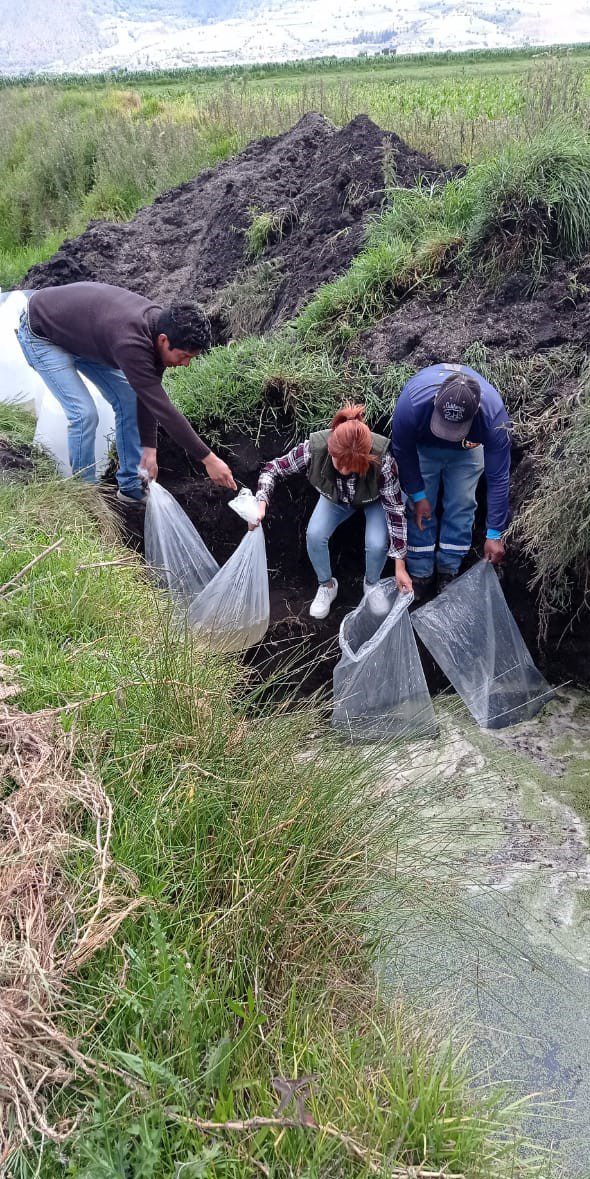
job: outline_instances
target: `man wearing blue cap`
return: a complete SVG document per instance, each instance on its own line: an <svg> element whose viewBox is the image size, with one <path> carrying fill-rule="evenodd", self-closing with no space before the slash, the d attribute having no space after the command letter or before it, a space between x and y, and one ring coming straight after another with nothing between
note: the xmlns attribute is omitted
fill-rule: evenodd
<svg viewBox="0 0 590 1179"><path fill-rule="evenodd" d="M458 575L462 561L470 549L476 504L476 488L481 475L485 472L487 488L487 521L484 557L497 565L504 559L503 531L509 521L510 421L500 393L479 374L466 365L438 364L421 370L408 381L398 399L392 419L392 449L397 462L401 485L408 498L408 542L407 567L413 582L415 597L419 600L433 586L436 569L439 590ZM442 482L442 511L439 522L436 516L436 508Z"/></svg>

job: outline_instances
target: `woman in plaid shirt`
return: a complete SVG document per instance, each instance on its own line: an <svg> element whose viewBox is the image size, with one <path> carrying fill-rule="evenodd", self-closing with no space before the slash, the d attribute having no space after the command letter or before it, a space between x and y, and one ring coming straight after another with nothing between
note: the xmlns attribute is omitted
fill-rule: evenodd
<svg viewBox="0 0 590 1179"><path fill-rule="evenodd" d="M388 554L394 559L396 583L402 592L411 592L412 583L405 566L406 550L406 521L395 459L389 449L389 440L371 432L363 420L364 405L347 405L335 415L329 430L316 432L285 455L270 462L262 470L258 483L259 521L264 518L276 480L299 474L305 474L320 496L307 528L307 550L320 585L310 608L310 615L318 620L327 617L338 592L338 581L332 576L329 552L329 539L337 527L362 507L365 514L366 569L364 583L364 593L378 583ZM390 608L385 594L372 593L369 602L376 612Z"/></svg>

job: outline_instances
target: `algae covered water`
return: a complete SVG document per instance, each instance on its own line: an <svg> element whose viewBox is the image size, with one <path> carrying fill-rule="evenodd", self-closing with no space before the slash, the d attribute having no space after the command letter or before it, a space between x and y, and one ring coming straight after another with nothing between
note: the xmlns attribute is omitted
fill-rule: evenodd
<svg viewBox="0 0 590 1179"><path fill-rule="evenodd" d="M583 693L563 692L536 718L498 733L481 733L454 701L441 698L436 706L442 738L395 758L391 780L382 787L394 791L406 818L414 814L413 834L396 857L396 870L411 879L413 861L427 843L432 848L428 878L420 881L418 913L398 929L383 971L386 980L448 1013L449 1025L459 1017L470 1033L472 1064L481 1081L508 1082L516 1097L535 1095L525 1107L525 1129L550 1152L554 1175L575 1179L590 1175L590 854L587 821L590 816L590 703Z"/></svg>

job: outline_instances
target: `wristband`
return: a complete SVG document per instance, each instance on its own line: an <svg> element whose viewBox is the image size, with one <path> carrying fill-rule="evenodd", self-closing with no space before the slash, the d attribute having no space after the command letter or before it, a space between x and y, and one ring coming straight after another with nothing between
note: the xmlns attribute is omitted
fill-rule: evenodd
<svg viewBox="0 0 590 1179"><path fill-rule="evenodd" d="M414 503L416 503L422 500L427 498L425 491L421 491L416 493L411 493L411 497Z"/></svg>
<svg viewBox="0 0 590 1179"><path fill-rule="evenodd" d="M488 528L486 534L486 539L497 540L497 541L501 540L501 533L498 529Z"/></svg>

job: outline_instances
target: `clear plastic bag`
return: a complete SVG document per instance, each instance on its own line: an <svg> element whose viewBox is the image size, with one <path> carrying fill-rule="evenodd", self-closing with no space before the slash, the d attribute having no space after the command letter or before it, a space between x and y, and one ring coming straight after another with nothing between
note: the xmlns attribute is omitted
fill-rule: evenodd
<svg viewBox="0 0 590 1179"><path fill-rule="evenodd" d="M234 653L245 650L261 641L268 628L270 614L269 589L265 542L262 525L248 532L234 553L194 601L189 612L189 623L200 638L216 651Z"/></svg>
<svg viewBox="0 0 590 1179"><path fill-rule="evenodd" d="M342 656L334 670L333 685L334 692L333 725L346 731L352 741L434 736L438 729L408 612L413 595L400 593L393 578L381 581L377 587L367 593L358 607L344 618L340 627L339 640ZM377 611L374 604L381 601L384 594L390 606L387 613Z"/></svg>
<svg viewBox="0 0 590 1179"><path fill-rule="evenodd" d="M417 633L468 708L480 727L488 729L499 729L533 717L554 694L534 664L507 605L495 570L490 562L482 561L451 583L439 596L413 613L412 621Z"/></svg>
<svg viewBox="0 0 590 1179"><path fill-rule="evenodd" d="M146 507L144 537L146 562L155 572L160 583L168 588L177 605L186 608L220 570L218 565L189 518L172 495L156 482L152 481L149 485L148 501Z"/></svg>

